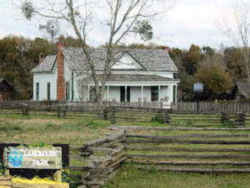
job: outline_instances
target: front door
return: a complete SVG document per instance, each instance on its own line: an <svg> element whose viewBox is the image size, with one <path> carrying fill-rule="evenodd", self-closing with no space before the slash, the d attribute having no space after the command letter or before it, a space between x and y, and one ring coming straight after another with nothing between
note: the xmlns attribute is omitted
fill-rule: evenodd
<svg viewBox="0 0 250 188"><path fill-rule="evenodd" d="M120 89L120 101L121 103L126 102L130 102L130 87L121 86Z"/></svg>
<svg viewBox="0 0 250 188"><path fill-rule="evenodd" d="M122 86L120 88L120 102L123 103L125 102L125 88L126 87Z"/></svg>
<svg viewBox="0 0 250 188"><path fill-rule="evenodd" d="M127 90L127 102L130 102L130 87L128 85Z"/></svg>

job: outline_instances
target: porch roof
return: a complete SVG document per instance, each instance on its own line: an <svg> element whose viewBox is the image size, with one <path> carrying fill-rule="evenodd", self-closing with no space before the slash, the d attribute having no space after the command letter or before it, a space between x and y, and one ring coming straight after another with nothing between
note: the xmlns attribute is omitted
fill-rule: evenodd
<svg viewBox="0 0 250 188"><path fill-rule="evenodd" d="M162 81L160 82L164 81L168 82L169 81L178 81L180 80L170 78L157 75L150 75L132 74L112 74L107 80L107 82L141 82L145 82ZM91 77L87 77L89 78L85 78L84 81L88 81L89 82L93 81ZM97 75L98 80L101 80L103 76L104 75Z"/></svg>

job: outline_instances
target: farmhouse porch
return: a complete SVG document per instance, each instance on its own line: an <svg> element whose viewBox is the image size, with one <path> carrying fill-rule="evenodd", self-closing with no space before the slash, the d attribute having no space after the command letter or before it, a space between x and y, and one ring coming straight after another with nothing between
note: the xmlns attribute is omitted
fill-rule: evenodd
<svg viewBox="0 0 250 188"><path fill-rule="evenodd" d="M153 75L113 75L106 83L105 91L104 96L104 101L110 101L124 103L161 102L168 104L175 103L177 102L177 83L175 79ZM91 101L95 100L94 97L94 83L90 83L86 85L87 95L87 101Z"/></svg>

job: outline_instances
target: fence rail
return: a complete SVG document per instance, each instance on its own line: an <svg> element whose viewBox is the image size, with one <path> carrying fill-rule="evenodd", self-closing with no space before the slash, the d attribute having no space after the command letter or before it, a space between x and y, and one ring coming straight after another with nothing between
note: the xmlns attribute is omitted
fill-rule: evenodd
<svg viewBox="0 0 250 188"><path fill-rule="evenodd" d="M218 113L222 113L222 112L230 114L241 113L250 113L250 103L225 103L205 102L200 102L199 104L194 102L181 102L174 106L173 107L173 111L176 113Z"/></svg>
<svg viewBox="0 0 250 188"><path fill-rule="evenodd" d="M127 158L125 154L125 149L122 143L125 138L125 131L121 131L119 134L111 135L103 139L99 139L86 144L80 149L82 158L84 155L88 161L87 166L77 167L70 166L70 170L83 170L87 172L85 175L82 175L82 179L81 181L82 187L99 187L103 185L111 178L112 178L119 168L122 162L124 162Z"/></svg>
<svg viewBox="0 0 250 188"><path fill-rule="evenodd" d="M173 128L137 127L130 127L120 126L115 129L123 129L133 133L136 130L143 130L144 133L149 130L152 134L152 130L156 131L156 135L127 134L124 143L128 159L125 163L132 163L137 168L143 170L149 170L153 169L163 171L181 172L204 173L250 173L249 164L250 166L250 143L248 140L248 135L245 133L239 135L239 131L249 131L249 129L236 128L232 129L210 129L188 128L179 128L171 129ZM161 131L161 135L166 130L165 134L169 134L169 130L181 131L185 130L186 133L181 132L181 135L171 136L158 136L159 131ZM223 131L223 134L216 133L212 135L211 131Z"/></svg>
<svg viewBox="0 0 250 188"><path fill-rule="evenodd" d="M119 121L144 122L152 121L156 116L161 116L165 118L167 124L168 114L168 110L163 108L147 107L140 106L140 107L126 105L126 104L119 105L119 104L112 106L111 107L111 103L104 103L104 105L100 107L100 106L94 103L64 103L48 102L18 101L9 101L0 103L0 114L22 114L27 116L31 114L41 115L45 115L58 116L59 118L84 116L87 117L101 118L106 120L110 120L113 124Z"/></svg>

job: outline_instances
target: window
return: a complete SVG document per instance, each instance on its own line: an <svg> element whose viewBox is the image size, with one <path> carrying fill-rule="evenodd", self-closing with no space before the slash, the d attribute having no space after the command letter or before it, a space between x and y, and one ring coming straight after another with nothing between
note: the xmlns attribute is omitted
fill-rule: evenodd
<svg viewBox="0 0 250 188"><path fill-rule="evenodd" d="M127 94L126 92L127 96L127 102L130 102L131 95L130 92L131 90L129 86L127 88Z"/></svg>
<svg viewBox="0 0 250 188"><path fill-rule="evenodd" d="M51 100L51 85L49 81L47 84L47 100Z"/></svg>
<svg viewBox="0 0 250 188"><path fill-rule="evenodd" d="M66 100L69 101L70 99L70 86L69 82L66 82Z"/></svg>
<svg viewBox="0 0 250 188"><path fill-rule="evenodd" d="M151 86L151 101L158 101L159 99L159 88L157 86L153 86L152 88Z"/></svg>
<svg viewBox="0 0 250 188"><path fill-rule="evenodd" d="M131 97L130 91L130 89L131 91L130 86L124 87L126 86L121 86L120 89L120 102L130 102L130 95Z"/></svg>
<svg viewBox="0 0 250 188"><path fill-rule="evenodd" d="M178 79L179 77L178 73L174 73L174 79Z"/></svg>
<svg viewBox="0 0 250 188"><path fill-rule="evenodd" d="M38 102L39 98L39 89L40 91L39 86L39 82L37 82L36 85L36 99Z"/></svg>

